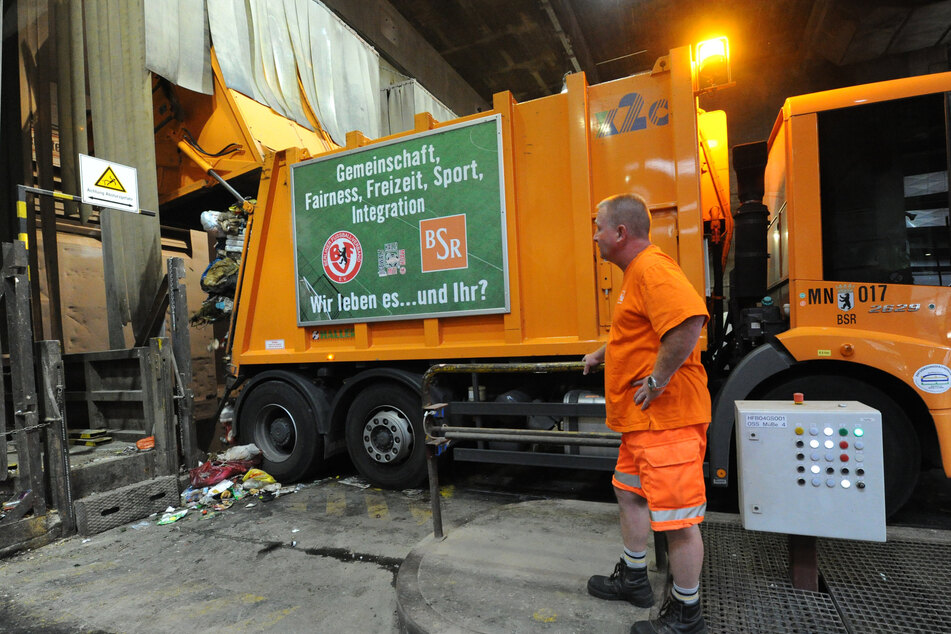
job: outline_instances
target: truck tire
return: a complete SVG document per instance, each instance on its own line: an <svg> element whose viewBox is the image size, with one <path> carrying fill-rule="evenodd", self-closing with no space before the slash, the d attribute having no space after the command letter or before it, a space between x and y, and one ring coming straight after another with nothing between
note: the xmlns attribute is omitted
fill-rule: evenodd
<svg viewBox="0 0 951 634"><path fill-rule="evenodd" d="M298 481L310 475L319 463L318 458L323 455L323 439L316 428L316 415L303 395L296 388L285 382L277 379L263 381L251 387L253 391L244 398L239 413L238 425L240 442L244 444L254 443L262 450L263 458L261 468L282 483Z"/></svg>
<svg viewBox="0 0 951 634"><path fill-rule="evenodd" d="M378 487L391 489L406 489L420 486L427 475L427 469L420 397L408 389L392 383L370 386L358 394L348 412L345 433L348 452L354 465L362 476Z"/></svg>
<svg viewBox="0 0 951 634"><path fill-rule="evenodd" d="M912 494L917 483L921 468L920 445L915 431L907 415L891 397L864 381L848 376L815 375L786 380L760 397L767 400L792 400L794 392L802 392L807 400L846 400L859 401L882 412L886 518L890 517L906 503Z"/></svg>

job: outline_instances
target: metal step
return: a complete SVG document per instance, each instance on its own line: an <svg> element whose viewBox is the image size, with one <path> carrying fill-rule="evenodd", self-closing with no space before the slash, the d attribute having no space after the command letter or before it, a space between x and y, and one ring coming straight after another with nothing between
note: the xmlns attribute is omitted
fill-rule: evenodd
<svg viewBox="0 0 951 634"><path fill-rule="evenodd" d="M82 535L93 535L147 516L153 513L178 504L179 496L178 476L164 476L133 484L110 491L92 495L74 502L78 533Z"/></svg>

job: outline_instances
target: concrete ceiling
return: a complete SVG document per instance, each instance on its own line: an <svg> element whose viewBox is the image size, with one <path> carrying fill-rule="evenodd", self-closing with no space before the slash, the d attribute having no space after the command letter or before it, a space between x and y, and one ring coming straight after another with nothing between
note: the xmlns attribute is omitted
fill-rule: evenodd
<svg viewBox="0 0 951 634"><path fill-rule="evenodd" d="M560 91L565 73L585 70L589 83L603 82L650 69L655 59L674 47L695 42L712 35L728 35L735 70L745 68L750 75L765 64L777 64L796 72L812 65L825 68L850 66L928 49L946 48L951 41L951 0L432 0L389 0L391 4L486 101L498 91L511 90L520 102Z"/></svg>

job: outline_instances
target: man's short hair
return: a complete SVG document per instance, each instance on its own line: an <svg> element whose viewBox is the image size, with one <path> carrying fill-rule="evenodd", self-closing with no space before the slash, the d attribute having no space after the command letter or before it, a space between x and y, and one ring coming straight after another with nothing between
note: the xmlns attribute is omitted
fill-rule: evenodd
<svg viewBox="0 0 951 634"><path fill-rule="evenodd" d="M597 207L605 209L610 221L615 226L623 225L627 227L630 233L636 237L649 239L651 221L646 202L642 197L636 194L619 194L605 199Z"/></svg>

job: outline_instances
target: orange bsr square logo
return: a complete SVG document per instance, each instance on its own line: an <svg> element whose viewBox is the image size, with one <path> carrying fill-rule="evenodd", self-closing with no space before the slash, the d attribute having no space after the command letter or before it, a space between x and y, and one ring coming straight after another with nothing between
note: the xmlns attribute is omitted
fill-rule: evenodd
<svg viewBox="0 0 951 634"><path fill-rule="evenodd" d="M422 273L467 268L466 214L459 214L451 216L420 221L420 237L421 267Z"/></svg>

